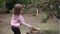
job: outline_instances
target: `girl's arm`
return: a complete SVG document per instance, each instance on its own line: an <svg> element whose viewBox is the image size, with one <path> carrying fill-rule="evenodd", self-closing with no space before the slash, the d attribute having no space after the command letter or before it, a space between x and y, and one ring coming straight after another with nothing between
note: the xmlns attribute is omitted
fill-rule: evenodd
<svg viewBox="0 0 60 34"><path fill-rule="evenodd" d="M23 17L24 16L20 16L20 20L21 24L26 26L30 28L32 28L32 26L31 25L26 23Z"/></svg>
<svg viewBox="0 0 60 34"><path fill-rule="evenodd" d="M24 16L20 16L20 20L21 24L26 26L30 28L28 29L35 30L40 30L34 27L29 24L26 23L23 17Z"/></svg>

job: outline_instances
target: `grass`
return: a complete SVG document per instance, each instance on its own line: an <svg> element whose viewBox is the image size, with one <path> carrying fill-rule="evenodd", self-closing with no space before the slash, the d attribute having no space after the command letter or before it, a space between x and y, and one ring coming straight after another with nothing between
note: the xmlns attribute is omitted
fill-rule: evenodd
<svg viewBox="0 0 60 34"><path fill-rule="evenodd" d="M48 31L44 31L44 34L59 34L59 31L54 31L50 30Z"/></svg>

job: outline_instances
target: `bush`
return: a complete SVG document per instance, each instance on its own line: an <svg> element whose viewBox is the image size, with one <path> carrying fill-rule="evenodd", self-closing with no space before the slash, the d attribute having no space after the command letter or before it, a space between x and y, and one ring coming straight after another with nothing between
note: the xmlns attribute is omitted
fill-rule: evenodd
<svg viewBox="0 0 60 34"><path fill-rule="evenodd" d="M34 14L31 15L36 16L35 12Z"/></svg>
<svg viewBox="0 0 60 34"><path fill-rule="evenodd" d="M43 24L44 23L47 23L48 17L48 15L44 15L42 19Z"/></svg>
<svg viewBox="0 0 60 34"><path fill-rule="evenodd" d="M46 23L47 21L46 17L45 19L44 17L42 20L42 23Z"/></svg>

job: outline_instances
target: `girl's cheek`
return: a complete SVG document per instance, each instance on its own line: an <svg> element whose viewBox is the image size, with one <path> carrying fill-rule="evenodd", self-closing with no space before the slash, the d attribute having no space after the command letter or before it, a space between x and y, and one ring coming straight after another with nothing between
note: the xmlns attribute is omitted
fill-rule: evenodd
<svg viewBox="0 0 60 34"><path fill-rule="evenodd" d="M25 12L21 11L20 13L23 14Z"/></svg>

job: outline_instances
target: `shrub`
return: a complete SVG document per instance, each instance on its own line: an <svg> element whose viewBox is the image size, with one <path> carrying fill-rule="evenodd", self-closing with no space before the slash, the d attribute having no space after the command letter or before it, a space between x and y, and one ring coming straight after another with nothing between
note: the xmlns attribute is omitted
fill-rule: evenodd
<svg viewBox="0 0 60 34"><path fill-rule="evenodd" d="M48 15L44 15L42 19L43 24L44 23L47 23L48 18L49 20Z"/></svg>
<svg viewBox="0 0 60 34"><path fill-rule="evenodd" d="M36 14L34 13L31 15L36 16Z"/></svg>

